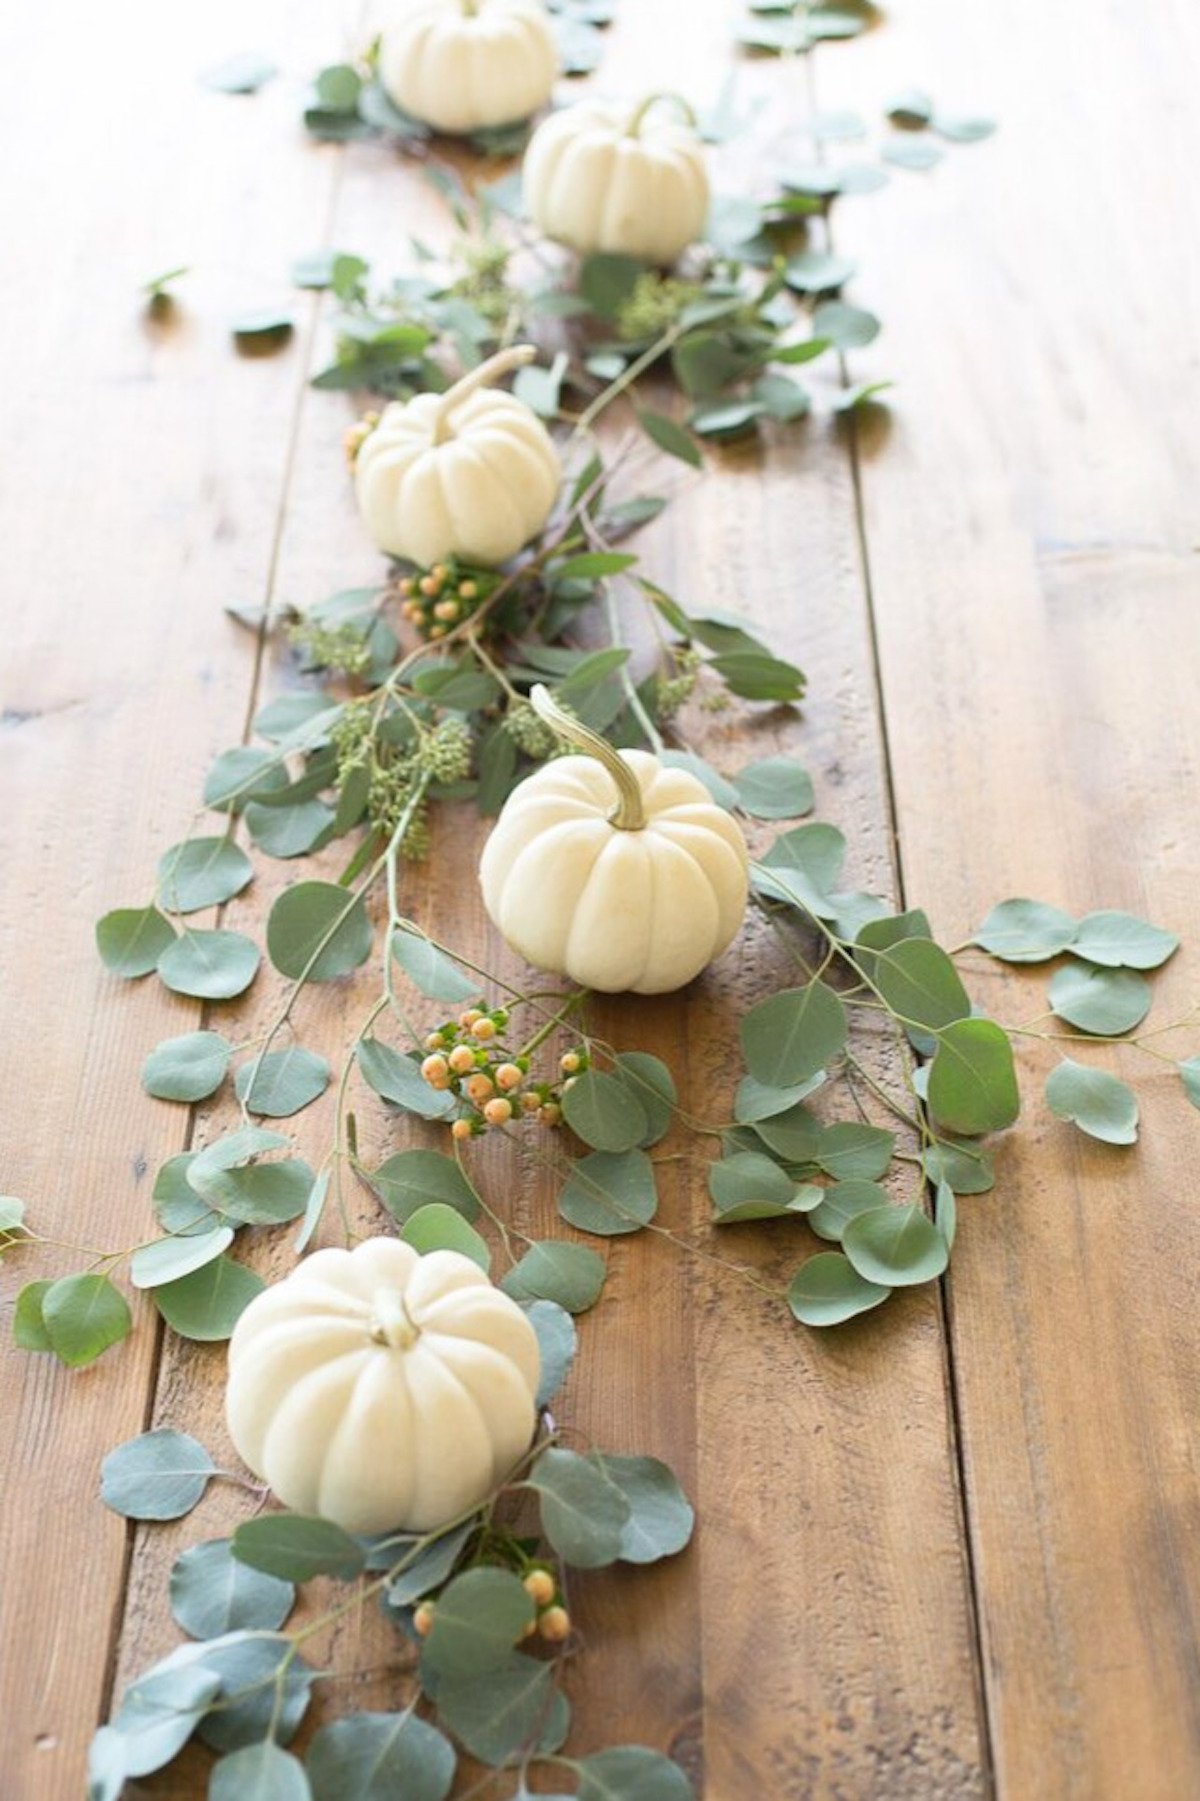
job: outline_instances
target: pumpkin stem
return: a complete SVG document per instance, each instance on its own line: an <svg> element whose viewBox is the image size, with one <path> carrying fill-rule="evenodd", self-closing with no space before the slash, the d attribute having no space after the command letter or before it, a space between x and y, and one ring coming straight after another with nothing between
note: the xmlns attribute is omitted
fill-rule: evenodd
<svg viewBox="0 0 1200 1801"><path fill-rule="evenodd" d="M637 831L645 828L646 820L641 786L635 773L621 755L602 737L562 710L554 701L544 685L538 683L530 691L530 702L537 714L561 738L600 763L612 780L617 790L617 802L608 820L616 829Z"/></svg>
<svg viewBox="0 0 1200 1801"><path fill-rule="evenodd" d="M512 346L489 358L450 387L441 398L434 416L433 442L436 446L447 441L450 436L449 419L453 410L478 389L494 385L510 372L531 362L538 354L532 345Z"/></svg>
<svg viewBox="0 0 1200 1801"><path fill-rule="evenodd" d="M402 1295L393 1290L380 1289L374 1297L374 1314L370 1334L372 1342L403 1350L410 1350L420 1336L420 1330L411 1319L405 1307Z"/></svg>
<svg viewBox="0 0 1200 1801"><path fill-rule="evenodd" d="M480 5L480 0L461 0L462 10L465 17L470 18L478 16Z"/></svg>
<svg viewBox="0 0 1200 1801"><path fill-rule="evenodd" d="M664 102L672 104L681 111L687 124L691 127L696 126L696 116L692 107L681 95L668 91L652 93L638 105L633 114L627 127L626 135L635 138L640 136L642 126L651 109Z"/></svg>

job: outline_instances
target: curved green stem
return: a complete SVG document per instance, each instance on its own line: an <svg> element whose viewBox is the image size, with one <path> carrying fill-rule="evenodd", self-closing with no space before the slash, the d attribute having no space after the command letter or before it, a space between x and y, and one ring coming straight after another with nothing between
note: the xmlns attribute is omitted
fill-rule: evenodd
<svg viewBox="0 0 1200 1801"><path fill-rule="evenodd" d="M562 710L555 702L543 684L536 684L530 691L530 703L541 719L563 740L600 763L613 782L617 792L617 802L609 817L610 823L619 830L644 830L646 819L640 782L624 758L602 737Z"/></svg>
<svg viewBox="0 0 1200 1801"><path fill-rule="evenodd" d="M441 398L434 416L433 442L435 446L445 443L451 435L449 420L451 413L480 388L494 385L509 373L531 362L537 354L534 346L520 345L504 350L489 358L450 387Z"/></svg>

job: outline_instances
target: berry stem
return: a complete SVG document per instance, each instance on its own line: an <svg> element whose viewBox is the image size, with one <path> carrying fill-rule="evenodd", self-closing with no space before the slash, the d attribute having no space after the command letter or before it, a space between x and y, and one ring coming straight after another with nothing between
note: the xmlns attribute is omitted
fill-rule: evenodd
<svg viewBox="0 0 1200 1801"><path fill-rule="evenodd" d="M609 816L609 821L617 830L644 830L646 820L640 781L623 757L602 737L565 712L556 704L543 684L536 684L530 691L530 703L541 719L565 741L600 763L613 782L617 792L616 804Z"/></svg>

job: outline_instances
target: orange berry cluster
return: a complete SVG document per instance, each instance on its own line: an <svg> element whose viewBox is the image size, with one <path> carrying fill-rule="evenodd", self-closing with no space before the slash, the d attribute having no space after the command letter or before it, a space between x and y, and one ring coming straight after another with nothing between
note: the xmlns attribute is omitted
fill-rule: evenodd
<svg viewBox="0 0 1200 1801"><path fill-rule="evenodd" d="M437 1091L455 1093L468 1109L451 1123L451 1135L462 1141L481 1134L489 1127L503 1127L519 1117L535 1118L546 1127L558 1126L562 1120L561 1097L563 1088L588 1065L588 1053L582 1048L566 1052L559 1061L560 1083L530 1080L530 1056L511 1051L503 1039L510 1017L504 1008L487 1011L473 1007L429 1034L424 1043L427 1054L420 1067L424 1080Z"/></svg>
<svg viewBox="0 0 1200 1801"><path fill-rule="evenodd" d="M445 637L451 630L473 615L496 587L497 578L490 572L462 567L452 559L435 565L425 573L405 577L398 583L402 614L415 625L420 635L432 641Z"/></svg>
<svg viewBox="0 0 1200 1801"><path fill-rule="evenodd" d="M521 1635L522 1640L537 1634L549 1643L558 1644L565 1642L572 1630L572 1623L562 1600L554 1573L546 1565L532 1565L522 1579L524 1587L537 1608L537 1617L528 1623ZM432 1629L436 1616L436 1601L427 1598L419 1604L413 1614L413 1629L421 1639L427 1637Z"/></svg>

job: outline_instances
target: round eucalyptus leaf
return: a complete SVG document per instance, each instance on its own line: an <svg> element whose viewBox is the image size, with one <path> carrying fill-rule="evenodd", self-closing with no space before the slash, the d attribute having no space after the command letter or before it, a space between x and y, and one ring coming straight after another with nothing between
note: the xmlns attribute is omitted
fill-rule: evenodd
<svg viewBox="0 0 1200 1801"><path fill-rule="evenodd" d="M1072 916L1052 905L1024 898L1013 898L1002 902L993 908L974 936L973 942L995 957L1011 963L1034 963L1049 960L1073 945L1078 927Z"/></svg>
<svg viewBox="0 0 1200 1801"><path fill-rule="evenodd" d="M289 775L284 763L276 754L254 746L237 746L220 754L210 769L203 790L204 805L214 810L236 812L248 801L279 792L289 786Z"/></svg>
<svg viewBox="0 0 1200 1801"><path fill-rule="evenodd" d="M1196 1107L1200 1108L1200 1057L1194 1057L1180 1062L1178 1066L1181 1079L1188 1097Z"/></svg>
<svg viewBox="0 0 1200 1801"><path fill-rule="evenodd" d="M148 1093L163 1100L191 1103L207 1098L221 1085L229 1066L233 1048L224 1037L213 1031L198 1031L163 1040L147 1057L142 1070L142 1083Z"/></svg>
<svg viewBox="0 0 1200 1801"><path fill-rule="evenodd" d="M693 1801L692 1785L679 1765L661 1753L639 1746L613 1747L582 1759L577 1801Z"/></svg>
<svg viewBox="0 0 1200 1801"><path fill-rule="evenodd" d="M290 1117L309 1105L323 1093L331 1078L331 1069L326 1059L315 1053L294 1045L278 1052L269 1052L261 1058L253 1057L238 1070L235 1079L235 1091L249 1113L271 1118Z"/></svg>
<svg viewBox="0 0 1200 1801"><path fill-rule="evenodd" d="M911 1204L903 1206L888 1205L860 1213L847 1224L842 1236L842 1248L859 1275L878 1284L892 1286L918 1285L942 1274L948 1263L948 1247L940 1232L920 1207Z"/></svg>
<svg viewBox="0 0 1200 1801"><path fill-rule="evenodd" d="M234 1229L227 1225L221 1225L202 1234L183 1236L169 1236L138 1248L131 1257L130 1280L135 1288L151 1289L182 1278L201 1268L225 1251L233 1241Z"/></svg>
<svg viewBox="0 0 1200 1801"><path fill-rule="evenodd" d="M156 1218L164 1233L176 1236L185 1236L212 1230L223 1222L220 1213L192 1188L187 1179L188 1172L195 1160L196 1153L189 1152L170 1157L157 1173L152 1194L152 1201Z"/></svg>
<svg viewBox="0 0 1200 1801"><path fill-rule="evenodd" d="M881 1304L893 1292L889 1286L881 1286L861 1276L842 1252L819 1253L808 1259L794 1275L788 1289L788 1302L794 1316L802 1323L815 1327L827 1327L843 1323Z"/></svg>
<svg viewBox="0 0 1200 1801"><path fill-rule="evenodd" d="M749 1075L742 1078L735 1096L734 1120L742 1124L753 1124L785 1113L823 1085L826 1079L825 1070L819 1070L807 1082L784 1088L768 1086Z"/></svg>
<svg viewBox="0 0 1200 1801"><path fill-rule="evenodd" d="M43 1304L46 1295L53 1285L53 1280L43 1279L25 1284L19 1291L16 1298L13 1317L13 1342L18 1349L39 1352L53 1352L53 1346L43 1318Z"/></svg>
<svg viewBox="0 0 1200 1801"><path fill-rule="evenodd" d="M540 1375L536 1404L539 1410L549 1405L563 1385L574 1357L577 1344L577 1331L571 1315L557 1303L538 1299L526 1307L526 1314L537 1335L540 1355Z"/></svg>
<svg viewBox="0 0 1200 1801"><path fill-rule="evenodd" d="M780 1088L807 1082L845 1047L849 1026L843 1003L835 991L817 979L800 988L785 990L758 1003L741 1021L741 1040L749 1072L765 1086Z"/></svg>
<svg viewBox="0 0 1200 1801"><path fill-rule="evenodd" d="M823 1190L820 1203L808 1214L808 1224L821 1239L840 1244L846 1227L859 1215L887 1205L887 1192L874 1181L853 1178L835 1183Z"/></svg>
<svg viewBox="0 0 1200 1801"><path fill-rule="evenodd" d="M591 1459L554 1445L540 1454L525 1480L539 1495L543 1530L551 1545L567 1563L580 1568L597 1568L612 1563L621 1556L622 1536L631 1515L631 1506L622 1491Z"/></svg>
<svg viewBox="0 0 1200 1801"><path fill-rule="evenodd" d="M984 117L950 114L936 111L931 121L932 127L940 136L953 142L966 144L981 141L994 133L996 126L995 121Z"/></svg>
<svg viewBox="0 0 1200 1801"><path fill-rule="evenodd" d="M134 1682L126 1691L112 1725L122 1742L124 1775L132 1778L159 1770L179 1753L220 1691L220 1675L203 1667L172 1668L163 1663Z"/></svg>
<svg viewBox="0 0 1200 1801"><path fill-rule="evenodd" d="M1045 1090L1047 1104L1058 1118L1074 1123L1089 1136L1113 1145L1131 1145L1137 1140L1139 1111L1135 1092L1124 1082L1106 1072L1082 1065L1070 1059L1063 1059L1047 1079Z"/></svg>
<svg viewBox="0 0 1200 1801"><path fill-rule="evenodd" d="M716 1223L721 1224L782 1217L811 1211L822 1199L822 1190L810 1184L798 1186L780 1165L767 1156L754 1152L737 1152L709 1165L708 1186L716 1211Z"/></svg>
<svg viewBox="0 0 1200 1801"><path fill-rule="evenodd" d="M935 1225L945 1241L948 1251L953 1249L957 1228L957 1199L954 1191L947 1182L941 1181L936 1184L934 1220Z"/></svg>
<svg viewBox="0 0 1200 1801"><path fill-rule="evenodd" d="M510 1652L504 1662L471 1678L453 1677L438 1681L437 1698L440 1717L471 1755L493 1766L503 1765L534 1741L541 1750L551 1752L563 1743L570 1721L565 1697L553 1687L553 1665L526 1655Z"/></svg>
<svg viewBox="0 0 1200 1801"><path fill-rule="evenodd" d="M357 1541L331 1520L289 1513L268 1513L246 1520L236 1529L231 1544L232 1557L238 1562L285 1582L302 1583L324 1574L348 1582L363 1571L364 1555Z"/></svg>
<svg viewBox="0 0 1200 1801"><path fill-rule="evenodd" d="M370 1185L394 1219L402 1224L417 1210L434 1201L455 1209L465 1220L473 1220L479 1213L479 1203L470 1183L455 1159L437 1151L416 1148L396 1153L368 1175Z"/></svg>
<svg viewBox="0 0 1200 1801"><path fill-rule="evenodd" d="M175 940L175 931L168 921L154 906L138 909L117 909L103 916L97 923L95 930L98 951L105 966L112 974L128 979L143 977L156 969L161 955Z"/></svg>
<svg viewBox="0 0 1200 1801"><path fill-rule="evenodd" d="M253 866L243 850L226 837L211 836L182 841L165 852L158 864L158 889L162 905L173 913L188 913L224 903L243 890L253 878Z"/></svg>
<svg viewBox="0 0 1200 1801"><path fill-rule="evenodd" d="M156 1305L168 1324L182 1337L201 1342L216 1342L228 1339L246 1306L266 1285L253 1270L222 1255L191 1274L153 1290Z"/></svg>
<svg viewBox="0 0 1200 1801"><path fill-rule="evenodd" d="M491 1255L487 1243L464 1218L461 1212L440 1202L433 1202L420 1207L410 1214L401 1230L400 1238L422 1254L437 1250L453 1250L468 1257L487 1273L490 1269Z"/></svg>
<svg viewBox="0 0 1200 1801"><path fill-rule="evenodd" d="M813 810L815 799L811 778L803 767L790 758L781 756L761 760L747 766L735 779L738 802L743 811L756 818L771 820L802 817Z"/></svg>
<svg viewBox="0 0 1200 1801"><path fill-rule="evenodd" d="M258 947L248 938L237 932L222 929L209 931L191 929L173 941L159 959L158 972L164 984L174 992L201 999L219 1000L236 997L248 988L258 969L260 958Z"/></svg>
<svg viewBox="0 0 1200 1801"><path fill-rule="evenodd" d="M273 1733L278 1743L285 1744L293 1737L308 1707L315 1672L296 1654L289 1640L282 1635L231 1633L212 1641L181 1647L175 1656L187 1658L219 1673L222 1684L221 1703L202 1719L198 1736L214 1750L227 1752L260 1742Z"/></svg>
<svg viewBox="0 0 1200 1801"><path fill-rule="evenodd" d="M374 1038L364 1038L359 1042L355 1055L360 1072L370 1087L387 1102L426 1119L444 1118L455 1111L458 1103L452 1092L434 1090L421 1076L419 1063Z"/></svg>
<svg viewBox="0 0 1200 1801"><path fill-rule="evenodd" d="M536 1299L553 1300L573 1314L584 1312L598 1301L607 1273L605 1260L591 1249L559 1240L546 1240L535 1243L501 1282L502 1289L522 1305Z"/></svg>
<svg viewBox="0 0 1200 1801"><path fill-rule="evenodd" d="M316 849L334 825L336 816L333 809L317 798L310 798L291 805L272 805L250 802L243 811L246 826L255 845L269 856L284 860L300 857Z"/></svg>
<svg viewBox="0 0 1200 1801"><path fill-rule="evenodd" d="M1152 1003L1152 991L1145 979L1133 970L1123 968L1091 967L1072 962L1056 972L1049 985L1048 996L1051 1008L1059 1018L1089 1034L1108 1037L1120 1036L1135 1029L1146 1016Z"/></svg>
<svg viewBox="0 0 1200 1801"><path fill-rule="evenodd" d="M690 1540L694 1525L694 1511L669 1466L651 1457L623 1456L595 1451L591 1458L620 1490L629 1505L629 1515L622 1530L620 1560L628 1563L648 1564L678 1553Z"/></svg>
<svg viewBox="0 0 1200 1801"><path fill-rule="evenodd" d="M933 167L942 160L945 153L942 148L923 137L896 136L887 140L882 147L880 154L885 161L897 167L918 171L925 171Z"/></svg>
<svg viewBox="0 0 1200 1801"><path fill-rule="evenodd" d="M990 1191L994 1186L994 1166L992 1158L984 1151L974 1146L943 1140L929 1147L922 1156L922 1166L926 1179L935 1185L945 1182L957 1195L972 1195Z"/></svg>
<svg viewBox="0 0 1200 1801"><path fill-rule="evenodd" d="M1111 909L1086 914L1080 921L1071 949L1076 956L1096 965L1144 970L1157 968L1169 959L1179 947L1179 939L1174 935L1130 914Z"/></svg>
<svg viewBox="0 0 1200 1801"><path fill-rule="evenodd" d="M51 1347L62 1363L71 1368L82 1368L92 1363L109 1347L123 1340L132 1328L132 1316L124 1297L107 1276L99 1273L87 1273L62 1278L52 1283L41 1298L41 1321Z"/></svg>
<svg viewBox="0 0 1200 1801"><path fill-rule="evenodd" d="M286 977L321 982L336 979L359 967L371 953L373 931L361 898L336 884L322 881L304 881L285 890L274 903L267 924L267 949L272 964Z"/></svg>
<svg viewBox="0 0 1200 1801"><path fill-rule="evenodd" d="M667 1065L658 1057L646 1052L618 1052L616 1059L616 1074L635 1097L647 1118L647 1129L639 1144L642 1149L656 1144L670 1129L677 1099L676 1085Z"/></svg>
<svg viewBox="0 0 1200 1801"><path fill-rule="evenodd" d="M557 1203L560 1216L578 1229L606 1237L637 1231L654 1218L658 1202L653 1163L641 1150L633 1149L617 1153L598 1150L579 1160L573 1166Z"/></svg>
<svg viewBox="0 0 1200 1801"><path fill-rule="evenodd" d="M837 1181L856 1179L872 1181L884 1174L890 1165L895 1147L895 1135L887 1129L853 1122L839 1122L821 1129L815 1152L815 1159L820 1169Z"/></svg>
<svg viewBox="0 0 1200 1801"><path fill-rule="evenodd" d="M746 1134L750 1142L745 1148L757 1148L759 1143L765 1144L772 1154L787 1163L796 1165L815 1164L824 1129L805 1105L798 1102L782 1113L760 1120L754 1127L753 1136Z"/></svg>
<svg viewBox="0 0 1200 1801"><path fill-rule="evenodd" d="M474 999L481 993L480 979L461 969L457 963L430 940L417 932L406 929L395 933L392 938L392 955L418 990L428 998L451 1005L459 1005Z"/></svg>
<svg viewBox="0 0 1200 1801"><path fill-rule="evenodd" d="M157 1429L138 1436L115 1448L103 1461L101 1473L101 1498L110 1509L130 1519L158 1521L177 1519L189 1513L199 1501L217 1468L207 1451L190 1435L170 1429Z"/></svg>
<svg viewBox="0 0 1200 1801"><path fill-rule="evenodd" d="M350 1715L318 1729L309 1748L306 1763L313 1801L398 1801L444 1801L453 1784L457 1760L451 1744L441 1732L411 1712L395 1713L362 1712Z"/></svg>
<svg viewBox="0 0 1200 1801"><path fill-rule="evenodd" d="M971 1018L954 1022L939 1031L937 1049L928 1077L928 1103L935 1118L950 1131L970 1136L1003 1129L1015 1122L1021 1107L1010 1040L1002 1028L989 1020Z"/></svg>
<svg viewBox="0 0 1200 1801"><path fill-rule="evenodd" d="M267 1738L234 1751L220 1758L211 1771L207 1801L311 1801L311 1790L304 1766L297 1758Z"/></svg>
<svg viewBox="0 0 1200 1801"><path fill-rule="evenodd" d="M170 1609L181 1629L194 1639L207 1640L231 1631L248 1630L273 1631L281 1627L295 1605L296 1591L292 1583L256 1570L232 1557L230 1540L217 1538L194 1545L183 1551L172 1566L169 1585Z"/></svg>
<svg viewBox="0 0 1200 1801"><path fill-rule="evenodd" d="M274 1225L287 1223L304 1215L313 1189L314 1173L302 1159L287 1159L271 1163L259 1163L224 1172L210 1181L205 1198L211 1200L226 1220L235 1225Z"/></svg>
<svg viewBox="0 0 1200 1801"><path fill-rule="evenodd" d="M505 1663L515 1644L535 1615L534 1604L516 1574L493 1567L480 1567L455 1577L439 1595L433 1626L425 1642L423 1658L439 1677L476 1678Z"/></svg>
<svg viewBox="0 0 1200 1801"><path fill-rule="evenodd" d="M948 954L928 938L905 938L872 954L872 979L889 1008L906 1023L933 1030L970 1016L972 1003Z"/></svg>
<svg viewBox="0 0 1200 1801"><path fill-rule="evenodd" d="M639 1145L649 1130L649 1119L636 1094L618 1075L589 1069L576 1078L563 1094L562 1108L565 1121L582 1141L598 1151L616 1153L631 1151Z"/></svg>

